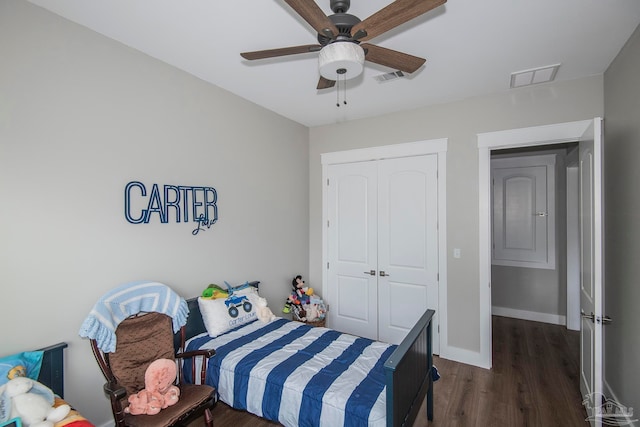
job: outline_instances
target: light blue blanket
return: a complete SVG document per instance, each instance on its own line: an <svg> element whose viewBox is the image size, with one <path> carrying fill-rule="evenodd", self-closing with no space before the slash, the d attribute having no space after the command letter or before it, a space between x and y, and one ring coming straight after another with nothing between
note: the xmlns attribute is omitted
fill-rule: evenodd
<svg viewBox="0 0 640 427"><path fill-rule="evenodd" d="M132 315L142 312L157 312L165 314L172 318L173 330L175 334L186 322L189 311L186 301L166 285L157 282L139 281L125 284L108 292L100 298L84 321L79 332L80 336L96 340L98 347L105 352L114 352L116 348L116 338L115 331L120 322Z"/></svg>

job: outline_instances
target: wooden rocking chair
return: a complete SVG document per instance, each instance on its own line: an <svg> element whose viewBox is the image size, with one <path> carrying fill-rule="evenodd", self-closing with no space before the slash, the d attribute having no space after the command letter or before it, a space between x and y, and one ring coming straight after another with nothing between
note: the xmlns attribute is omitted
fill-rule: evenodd
<svg viewBox="0 0 640 427"><path fill-rule="evenodd" d="M116 329L117 345L115 352L107 353L100 350L95 339L90 340L92 349L97 362L106 380L104 391L110 400L116 427L155 427L186 426L191 422L202 417L206 426L213 427L211 408L216 404L216 393L214 388L207 385L194 385L196 376L195 361L196 357L204 357L200 374L202 384L206 374L207 359L215 354L215 350L176 353L174 349L174 336L171 318L165 314L153 312L129 317L122 321ZM193 377L190 384L185 383L183 376L182 363L178 363L177 385L181 392L177 403L162 410L157 415L132 415L124 412L128 404L127 396L145 388L144 379L145 371L150 363L160 358L166 358L171 360L191 358ZM184 341L179 348L184 350Z"/></svg>

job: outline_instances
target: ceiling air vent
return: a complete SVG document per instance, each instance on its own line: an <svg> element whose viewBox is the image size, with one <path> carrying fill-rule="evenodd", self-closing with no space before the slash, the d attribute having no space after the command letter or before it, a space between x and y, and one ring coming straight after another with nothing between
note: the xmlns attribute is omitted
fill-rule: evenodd
<svg viewBox="0 0 640 427"><path fill-rule="evenodd" d="M374 79L380 83L381 83L405 77L405 74L401 71L395 71L388 73L375 76L374 75Z"/></svg>
<svg viewBox="0 0 640 427"><path fill-rule="evenodd" d="M511 74L510 83L510 87L514 88L553 81L561 64L552 65L526 70L515 72Z"/></svg>

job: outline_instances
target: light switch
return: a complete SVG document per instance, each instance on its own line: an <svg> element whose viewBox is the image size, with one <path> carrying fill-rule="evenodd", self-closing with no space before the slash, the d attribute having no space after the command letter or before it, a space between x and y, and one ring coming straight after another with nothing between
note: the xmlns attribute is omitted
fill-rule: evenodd
<svg viewBox="0 0 640 427"><path fill-rule="evenodd" d="M461 258L461 252L460 248L454 248L453 253L454 258Z"/></svg>

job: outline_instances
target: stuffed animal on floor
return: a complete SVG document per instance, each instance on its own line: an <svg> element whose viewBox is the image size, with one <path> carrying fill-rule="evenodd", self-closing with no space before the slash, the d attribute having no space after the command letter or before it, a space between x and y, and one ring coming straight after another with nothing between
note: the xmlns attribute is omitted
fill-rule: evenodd
<svg viewBox="0 0 640 427"><path fill-rule="evenodd" d="M306 310L302 307L306 307L307 305L297 305L293 307L293 320L301 321L302 322L306 322L307 320L307 315Z"/></svg>
<svg viewBox="0 0 640 427"><path fill-rule="evenodd" d="M258 297L256 304L257 307L256 312L258 319L265 323L271 322L273 320L277 318L273 313L267 306L267 300L263 297Z"/></svg>
<svg viewBox="0 0 640 427"><path fill-rule="evenodd" d="M297 275L292 281L292 285L293 293L297 295L299 299L305 299L305 297L312 296L314 292L313 288L306 286L304 279L303 281L301 275Z"/></svg>
<svg viewBox="0 0 640 427"><path fill-rule="evenodd" d="M66 404L54 408L54 394L52 390L40 383L27 377L17 376L6 383L3 389L0 401L0 406L4 407L10 414L6 419L0 419L0 422L17 417L21 418L22 425L26 427L53 427L54 424L64 419L70 411L70 406Z"/></svg>
<svg viewBox="0 0 640 427"><path fill-rule="evenodd" d="M154 415L158 413L163 409L175 404L179 399L180 392L179 388L174 385L177 375L177 370L175 362L168 359L157 359L149 365L145 372L145 388L139 392L128 397L129 405L125 408L125 412L134 415L146 414L147 415Z"/></svg>
<svg viewBox="0 0 640 427"><path fill-rule="evenodd" d="M320 316L318 309L318 306L315 304L307 304L306 307L306 318L307 322L313 322L319 320Z"/></svg>

